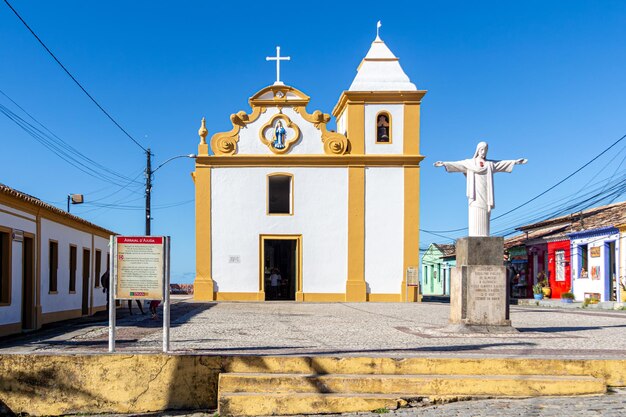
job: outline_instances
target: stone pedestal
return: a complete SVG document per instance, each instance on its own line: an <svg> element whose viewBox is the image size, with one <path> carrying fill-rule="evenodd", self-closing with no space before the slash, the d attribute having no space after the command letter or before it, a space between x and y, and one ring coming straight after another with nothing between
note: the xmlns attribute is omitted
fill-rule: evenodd
<svg viewBox="0 0 626 417"><path fill-rule="evenodd" d="M503 237L467 237L456 240L456 267L451 270L451 291L450 296L451 306L449 331L460 332L496 333L509 332L517 332L510 324L509 315L509 297L506 273L506 269L503 265Z"/></svg>

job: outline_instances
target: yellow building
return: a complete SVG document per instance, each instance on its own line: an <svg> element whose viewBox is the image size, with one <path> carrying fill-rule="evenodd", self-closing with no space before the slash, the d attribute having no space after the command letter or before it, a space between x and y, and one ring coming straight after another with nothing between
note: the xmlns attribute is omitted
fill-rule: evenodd
<svg viewBox="0 0 626 417"><path fill-rule="evenodd" d="M407 295L405 278L407 267L418 267L419 245L420 151L420 105L426 91L417 89L402 69L397 58L377 35L359 68L351 87L342 93L332 113L337 122L337 132L328 129L331 116L319 111L307 112L309 97L299 90L281 83L277 67L277 81L249 98L250 112L241 111L230 116L233 128L229 131L213 134L207 143L208 132L203 118L194 175L196 194L196 261L195 298L199 300L380 301L416 301L415 287Z"/></svg>

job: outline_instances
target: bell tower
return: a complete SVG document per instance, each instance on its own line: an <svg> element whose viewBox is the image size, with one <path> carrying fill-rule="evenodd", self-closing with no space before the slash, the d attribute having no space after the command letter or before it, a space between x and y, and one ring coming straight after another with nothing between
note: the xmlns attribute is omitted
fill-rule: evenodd
<svg viewBox="0 0 626 417"><path fill-rule="evenodd" d="M357 74L348 90L342 93L333 111L337 121L337 131L346 135L350 143L349 154L373 156L378 155L405 157L420 156L420 105L426 91L417 89L403 70L398 59L377 34L368 52L357 69ZM367 275L375 272L367 272L366 253L369 262L371 251L366 248L375 244L366 243L366 235L372 235L369 230L375 228L368 219L367 208L376 204L365 199L376 199L366 182L376 183L375 168L366 166L350 166L349 171L349 223L348 274L346 286L346 301L363 301L367 299ZM420 173L419 164L404 163L396 170L403 170L396 178L403 188L403 206L402 219L403 241L402 254L395 255L402 260L402 288L395 290L401 293L401 300L417 301L417 291L414 287L407 297L405 276L408 267L419 267L419 215ZM393 276L400 273L399 266Z"/></svg>

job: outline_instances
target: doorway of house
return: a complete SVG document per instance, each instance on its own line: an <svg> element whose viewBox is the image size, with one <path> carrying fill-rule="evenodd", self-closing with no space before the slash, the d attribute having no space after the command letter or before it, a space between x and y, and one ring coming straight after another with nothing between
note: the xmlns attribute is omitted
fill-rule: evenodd
<svg viewBox="0 0 626 417"><path fill-rule="evenodd" d="M24 236L23 243L23 250L22 281L23 290L22 293L22 330L30 330L35 329L35 301L34 248L34 239L31 237Z"/></svg>
<svg viewBox="0 0 626 417"><path fill-rule="evenodd" d="M608 301L617 301L617 290L616 267L616 258L615 254L616 244L614 240L605 244L605 249L607 265L606 267L607 275Z"/></svg>
<svg viewBox="0 0 626 417"><path fill-rule="evenodd" d="M82 315L88 315L89 311L90 289L91 289L90 282L90 272L91 268L90 257L90 249L83 249L83 253L82 284Z"/></svg>
<svg viewBox="0 0 626 417"><path fill-rule="evenodd" d="M298 259L298 254L299 250L298 246L299 238L286 236L282 237L275 236L267 237L262 236L262 257L263 261L262 270L262 274L264 279L265 301L282 300L290 300L295 301L298 284L298 274L299 270Z"/></svg>

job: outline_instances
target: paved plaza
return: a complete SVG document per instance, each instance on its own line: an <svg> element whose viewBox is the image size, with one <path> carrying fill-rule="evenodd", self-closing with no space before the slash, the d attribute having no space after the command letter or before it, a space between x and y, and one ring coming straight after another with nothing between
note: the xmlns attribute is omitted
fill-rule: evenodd
<svg viewBox="0 0 626 417"><path fill-rule="evenodd" d="M180 297L173 300L171 319L171 352L176 353L194 353L228 355L308 355L405 357L432 356L582 358L626 358L626 311L546 308L527 306L511 306L511 320L518 333L510 334L469 335L446 332L450 304L442 303L305 303L286 302L240 303L235 302L195 303L190 298ZM108 329L106 314L101 313L96 317L69 322L62 326L44 330L30 335L0 339L0 353L53 352L74 353L107 351ZM121 352L160 352L162 340L161 321L139 314L135 305L135 315L129 316L126 308L118 309L117 350Z"/></svg>

